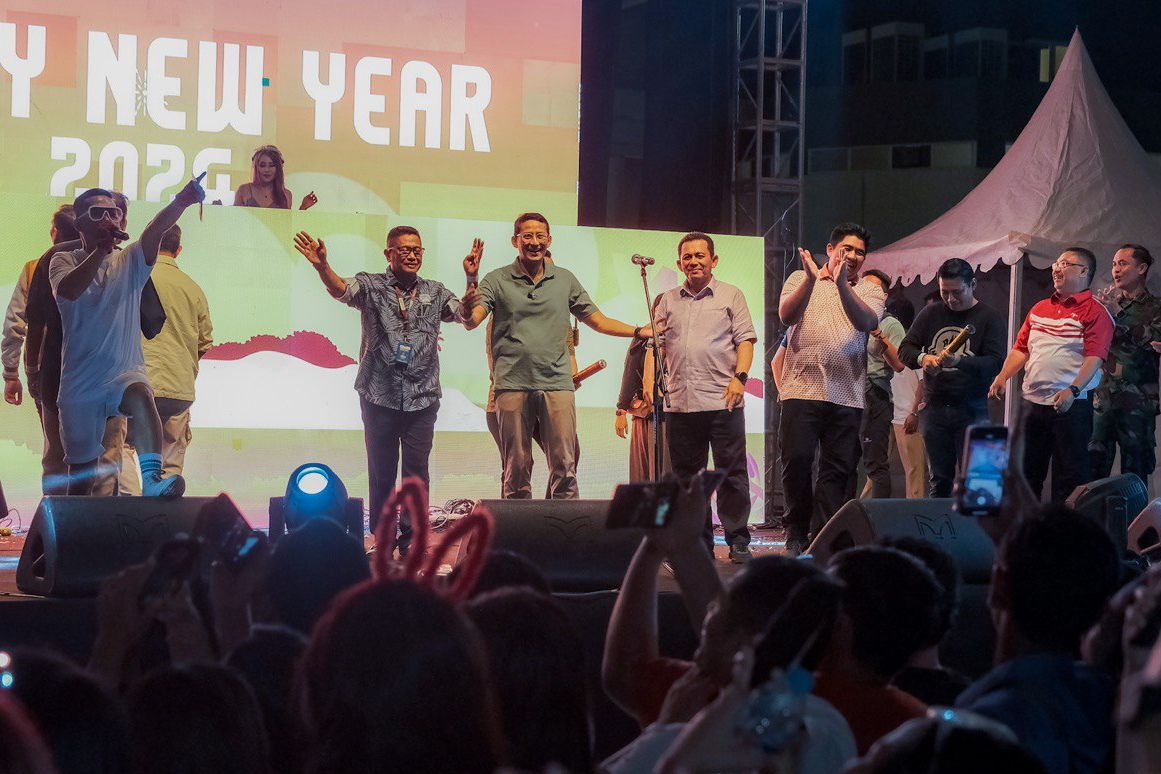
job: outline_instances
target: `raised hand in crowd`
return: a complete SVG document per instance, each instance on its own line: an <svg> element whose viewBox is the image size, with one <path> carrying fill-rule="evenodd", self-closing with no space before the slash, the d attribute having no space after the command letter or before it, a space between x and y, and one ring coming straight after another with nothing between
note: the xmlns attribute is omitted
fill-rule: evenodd
<svg viewBox="0 0 1161 774"><path fill-rule="evenodd" d="M233 566L221 561L215 561L211 568L209 588L214 627L221 653L228 654L249 637L252 624L256 622L257 617L255 608L269 569L271 549L265 533L255 533L259 542L240 566Z"/></svg>

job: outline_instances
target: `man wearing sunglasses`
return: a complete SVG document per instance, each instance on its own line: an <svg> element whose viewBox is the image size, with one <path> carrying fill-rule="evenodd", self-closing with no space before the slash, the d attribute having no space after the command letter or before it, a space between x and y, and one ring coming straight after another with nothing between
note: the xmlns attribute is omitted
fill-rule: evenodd
<svg viewBox="0 0 1161 774"><path fill-rule="evenodd" d="M295 236L295 248L308 259L332 297L362 312L361 354L355 387L360 399L368 461L371 530L376 530L383 504L395 486L401 457L403 478L417 477L429 485L429 461L441 392L439 377L438 340L441 322L462 321L460 299L440 282L418 276L424 255L420 234L414 227L400 225L388 231L385 252L389 269L382 273L361 272L350 278L343 278L329 265L326 244L304 231ZM412 535L412 526L405 510L401 513L397 546L402 557L407 555Z"/></svg>
<svg viewBox="0 0 1161 774"><path fill-rule="evenodd" d="M185 484L181 476L163 477L161 465L162 435L161 424L146 374L141 339L142 292L156 262L162 235L175 224L187 207L205 199L200 179L190 181L147 225L138 240L118 249L117 242L128 237L121 231L126 205L105 189L89 189L74 200L75 222L83 247L54 255L49 265L49 279L61 317L63 340L61 373L58 399L61 440L69 470L68 494L90 494L98 471L107 418L121 415L128 418L139 454L144 496L177 497L184 493Z"/></svg>
<svg viewBox="0 0 1161 774"><path fill-rule="evenodd" d="M1022 394L1026 403L1024 415L1026 445L1023 463L1025 476L1037 497L1041 495L1051 462L1052 468L1052 502L1063 503L1075 487L1091 480L1091 467L1088 446L1093 431L1093 411L1090 393L1101 381L1101 366L1108 355L1115 327L1110 314L1089 290L1096 267L1096 258L1088 249L1076 247L1064 251L1051 268L1055 293L1032 307L1001 369L988 390L989 398L1002 399L1008 381L1026 366Z"/></svg>

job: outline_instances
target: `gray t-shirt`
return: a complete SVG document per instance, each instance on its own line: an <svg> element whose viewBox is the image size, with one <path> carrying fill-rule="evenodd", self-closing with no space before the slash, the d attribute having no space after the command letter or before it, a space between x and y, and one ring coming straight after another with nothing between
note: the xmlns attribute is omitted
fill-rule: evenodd
<svg viewBox="0 0 1161 774"><path fill-rule="evenodd" d="M109 254L99 267L93 280L77 299L71 300L57 295L59 284L72 270L86 259L88 252L82 249L54 254L49 265L49 280L61 315L63 334L62 368L58 402L71 402L94 399L113 383L120 383L127 374L139 375L142 382L147 382L143 354L140 315L142 289L150 277L152 266L147 264L139 242L134 242Z"/></svg>
<svg viewBox="0 0 1161 774"><path fill-rule="evenodd" d="M481 302L493 315L491 346L495 390L574 390L568 346L571 314L582 320L599 310L571 271L546 261L542 277L535 283L526 275L517 260L509 265L493 270L484 277L479 286Z"/></svg>
<svg viewBox="0 0 1161 774"><path fill-rule="evenodd" d="M883 356L884 346L880 340L871 338L868 343L867 372L868 382L878 387L886 393L890 394L892 378L895 374L894 370L886 361ZM881 319L879 327L888 341L897 349L907 333L901 324L894 316L886 315Z"/></svg>

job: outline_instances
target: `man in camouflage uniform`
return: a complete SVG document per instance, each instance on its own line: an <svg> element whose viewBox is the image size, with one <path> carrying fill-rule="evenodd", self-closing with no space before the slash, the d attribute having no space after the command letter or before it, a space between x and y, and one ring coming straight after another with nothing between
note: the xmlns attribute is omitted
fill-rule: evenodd
<svg viewBox="0 0 1161 774"><path fill-rule="evenodd" d="M1109 477L1118 444L1121 452L1121 473L1136 473L1146 483L1155 466L1155 423L1159 410L1159 353L1161 349L1161 299L1146 290L1147 274L1154 260L1148 251L1140 245L1125 244L1114 254L1112 270L1113 285L1094 294L1107 307L1115 322L1115 332L1101 383L1095 391L1093 435L1089 445L1094 479Z"/></svg>

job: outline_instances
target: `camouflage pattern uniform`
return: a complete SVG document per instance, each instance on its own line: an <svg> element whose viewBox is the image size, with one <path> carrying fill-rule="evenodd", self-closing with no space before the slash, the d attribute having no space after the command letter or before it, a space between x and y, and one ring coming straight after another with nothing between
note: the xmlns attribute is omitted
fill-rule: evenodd
<svg viewBox="0 0 1161 774"><path fill-rule="evenodd" d="M1127 297L1113 286L1093 293L1107 308L1115 321L1115 332L1108 359L1104 362L1102 382L1094 393L1094 415L1093 434L1089 447L1094 478L1103 478L1110 475L1117 447L1121 449L1121 473L1137 473L1146 484L1156 465L1155 448L1155 424L1159 409L1159 355L1151 349L1150 342L1161 341L1161 299L1145 291L1135 298Z"/></svg>

